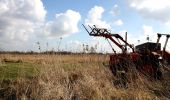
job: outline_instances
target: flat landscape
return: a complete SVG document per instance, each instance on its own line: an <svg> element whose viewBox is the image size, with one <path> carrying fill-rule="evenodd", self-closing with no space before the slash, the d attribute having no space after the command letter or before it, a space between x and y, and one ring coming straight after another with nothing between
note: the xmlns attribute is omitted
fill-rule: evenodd
<svg viewBox="0 0 170 100"><path fill-rule="evenodd" d="M163 69L163 73L164 79L160 80L156 80L148 78L137 71L133 70L129 74L128 81L126 86L122 85L118 78L113 75L110 70L108 65L109 63L109 55L97 54L71 54L67 55L55 54L0 54L0 99L18 99L25 100L30 99L39 100L37 99L50 100L125 100L123 99L130 100L160 100L158 99L165 100L170 99L170 71Z"/></svg>
<svg viewBox="0 0 170 100"><path fill-rule="evenodd" d="M170 18L170 0L59 0L0 0L0 100L170 100Z"/></svg>

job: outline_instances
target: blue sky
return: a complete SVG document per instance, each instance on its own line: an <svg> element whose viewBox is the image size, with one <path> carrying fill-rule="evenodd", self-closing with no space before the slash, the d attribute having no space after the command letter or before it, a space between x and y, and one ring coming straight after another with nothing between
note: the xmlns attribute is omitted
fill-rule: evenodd
<svg viewBox="0 0 170 100"><path fill-rule="evenodd" d="M130 43L135 45L140 44L136 41L140 40L141 43L146 41L146 36L149 35L152 42L156 41L157 32L162 33L169 33L170 19L170 1L168 0L112 0L64 0L60 1L54 0L0 0L0 36L0 48L4 50L10 50L29 51L31 50L38 51L37 42L39 40L41 47L42 51L47 50L58 50L58 45L61 40L60 50L65 50L70 51L79 52L83 51L83 44L89 45L89 48L93 47L97 44L97 52L111 52L111 49L107 42L104 38L98 38L90 37L87 33L82 26L82 24L89 25L95 25L99 27L103 27L111 30L123 36L126 31L128 32L128 39ZM119 50L114 44L112 45L118 50ZM168 44L168 50L170 47L168 42ZM164 38L160 41L163 42Z"/></svg>

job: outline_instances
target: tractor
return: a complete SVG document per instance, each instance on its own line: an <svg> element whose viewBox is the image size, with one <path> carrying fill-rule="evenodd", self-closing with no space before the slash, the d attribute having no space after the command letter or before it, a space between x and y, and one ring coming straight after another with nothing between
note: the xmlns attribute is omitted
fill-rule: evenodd
<svg viewBox="0 0 170 100"><path fill-rule="evenodd" d="M95 36L102 37L106 38L106 39L110 45L113 51L113 52L110 56L109 67L112 72L115 76L121 76L123 79L126 75L126 73L128 73L135 65L135 69L139 71L141 73L147 76L151 77L155 79L162 79L162 77L161 64L168 63L166 64L170 64L170 53L166 51L166 47L170 36L169 34L163 34L157 33L158 37L157 42L153 43L154 42L148 42L135 46L135 47L127 42L127 31L124 38L118 34L114 33L114 34L109 31L108 29L104 28L98 28L94 25L95 26L89 26L89 28L88 30L84 24L83 26L90 36ZM162 36L166 36L166 39L165 44L163 48L163 50L161 50L161 43L159 43L160 39ZM111 42L112 42L121 49L122 52L118 54L111 44ZM130 51L130 53L128 49L132 49ZM89 30L90 28L90 32Z"/></svg>

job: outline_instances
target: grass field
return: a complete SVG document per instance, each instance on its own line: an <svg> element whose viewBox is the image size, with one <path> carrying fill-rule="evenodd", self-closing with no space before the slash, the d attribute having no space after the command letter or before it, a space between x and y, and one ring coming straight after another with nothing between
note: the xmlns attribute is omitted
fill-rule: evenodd
<svg viewBox="0 0 170 100"><path fill-rule="evenodd" d="M146 78L146 77L135 71L132 72L135 73L136 77L135 80L132 76L128 77L130 81L128 83L127 87L122 87L119 85L117 85L119 79L113 76L111 72L108 67L109 55L90 55L86 54L76 55L45 55L39 54L35 55L13 54L1 54L0 57L0 99L21 99L23 100L28 99L61 100L125 100L157 100L161 99L165 100L170 99L170 76L169 72L165 71L166 76L163 81L154 80L150 80Z"/></svg>

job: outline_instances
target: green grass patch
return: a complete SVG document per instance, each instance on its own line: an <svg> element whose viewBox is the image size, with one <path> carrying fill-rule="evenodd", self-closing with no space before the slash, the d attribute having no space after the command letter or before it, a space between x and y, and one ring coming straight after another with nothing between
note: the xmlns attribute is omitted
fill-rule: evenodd
<svg viewBox="0 0 170 100"><path fill-rule="evenodd" d="M59 65L61 66L60 67L64 69L66 71L72 71L78 68L79 68L83 67L79 64L77 62L76 64L72 63L63 63Z"/></svg>
<svg viewBox="0 0 170 100"><path fill-rule="evenodd" d="M38 68L37 65L33 64L34 63L22 62L17 62L19 63L13 62L5 62L1 64L0 65L0 80L16 80L18 78L31 78L37 75L38 75L39 72L37 68Z"/></svg>

